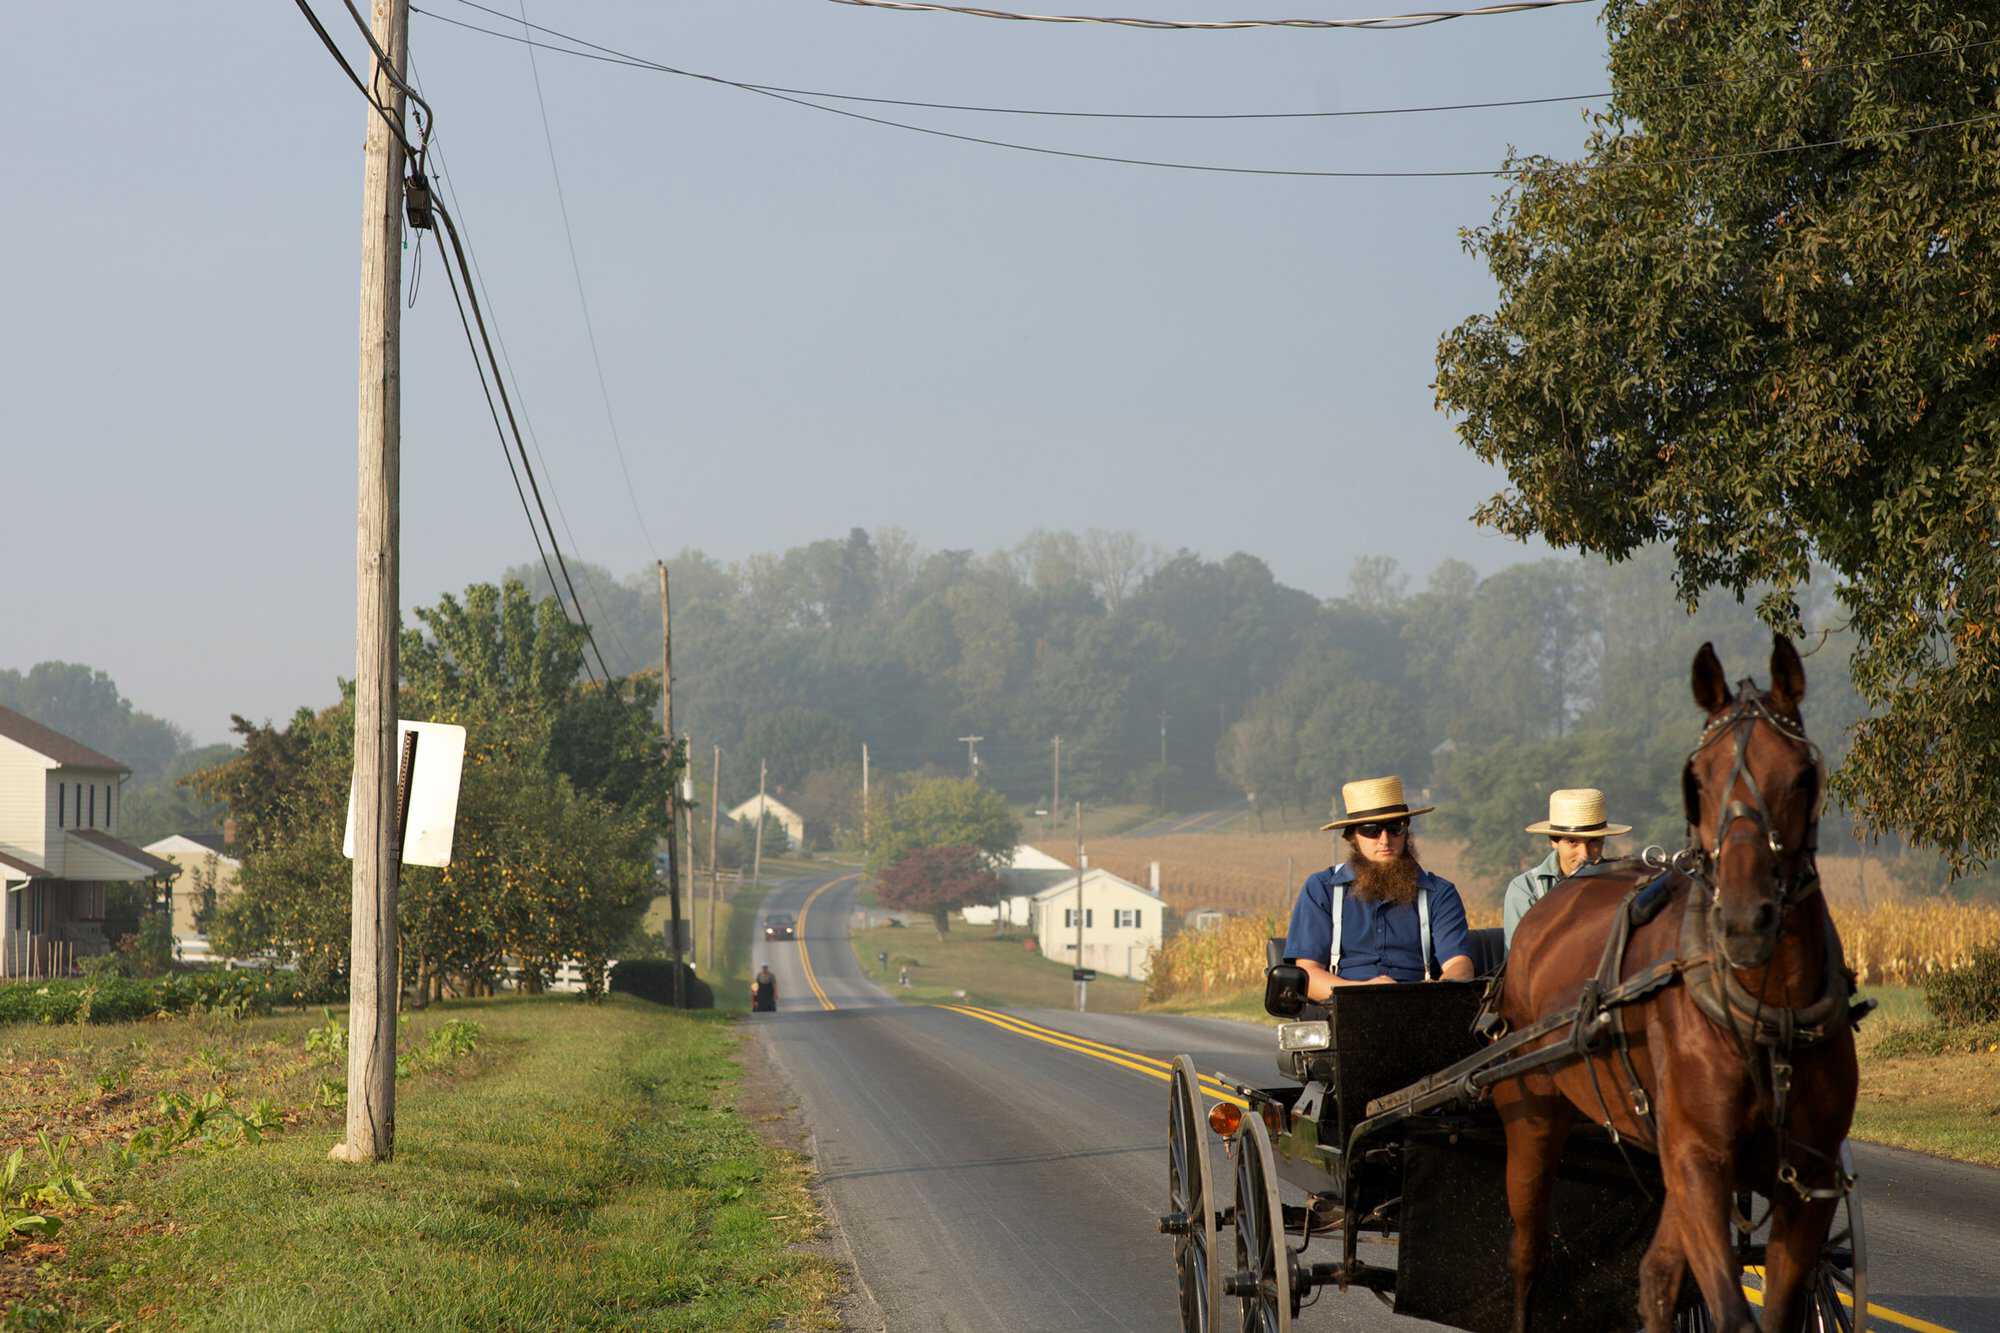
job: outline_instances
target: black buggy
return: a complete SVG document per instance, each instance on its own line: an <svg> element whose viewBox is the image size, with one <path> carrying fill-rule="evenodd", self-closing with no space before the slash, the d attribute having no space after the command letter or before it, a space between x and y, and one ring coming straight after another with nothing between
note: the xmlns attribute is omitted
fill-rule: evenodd
<svg viewBox="0 0 2000 1333"><path fill-rule="evenodd" d="M1340 988L1322 1005L1303 1001L1303 973L1280 964L1272 941L1265 1008L1286 1021L1278 1030L1278 1069L1303 1085L1251 1089L1197 1071L1190 1056L1178 1056L1171 1075L1168 1145L1168 1209L1159 1226L1172 1240L1184 1332L1288 1333L1299 1314L1329 1288L1367 1290L1396 1312L1475 1333L1507 1333L1513 1319L1504 1141L1497 1116L1483 1099L1467 1093L1469 1076L1496 1068L1508 1052L1487 1046L1473 1031L1483 982ZM1548 1256L1537 1283L1536 1329L1593 1333L1635 1328L1638 1266L1658 1220L1662 1190L1654 1158L1586 1125L1567 1144L1553 1191ZM1816 1333L1851 1333L1866 1326L1866 1263L1860 1199L1847 1194L1812 1279L1807 1328ZM1714 1327L1691 1279L1684 1286L1674 1327L1696 1333ZM1738 1225L1736 1249L1747 1272L1762 1274L1763 1246L1756 1231ZM1497 968L1501 931L1472 932L1482 972ZM1216 1181L1210 1146L1218 1135L1225 1143L1228 1179ZM1302 1204L1281 1199L1281 1181L1304 1192ZM1759 1217L1754 1198L1739 1198L1739 1217Z"/></svg>

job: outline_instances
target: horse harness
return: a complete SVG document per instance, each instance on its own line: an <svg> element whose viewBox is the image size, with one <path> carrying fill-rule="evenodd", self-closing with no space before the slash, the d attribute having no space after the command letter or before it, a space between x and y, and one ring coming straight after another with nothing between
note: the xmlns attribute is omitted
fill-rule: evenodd
<svg viewBox="0 0 2000 1333"><path fill-rule="evenodd" d="M1735 1040L1758 1093L1769 1096L1778 1157L1777 1177L1805 1202L1844 1197L1854 1184L1837 1161L1787 1135L1795 1055L1843 1026L1857 1025L1875 1002L1854 1002L1854 976L1846 967L1830 916L1823 917L1824 985L1820 996L1802 1007L1773 1006L1741 985L1720 950L1716 857L1729 826L1746 818L1758 825L1775 855L1784 853L1756 783L1748 781L1749 802L1731 796L1717 816L1712 853L1697 842L1670 856L1649 847L1641 862L1660 873L1627 891L1617 908L1596 973L1585 982L1574 1006L1510 1033L1496 1011L1506 964L1492 978L1474 1028L1493 1042L1488 1048L1368 1108L1371 1115L1479 1098L1495 1084L1536 1071L1584 1062L1608 1048L1617 1061L1631 1110L1658 1149L1659 1136L1651 1105L1631 1058L1629 1038L1617 1012L1681 981L1701 1013ZM1824 789L1821 754L1796 726L1776 715L1747 679L1739 686L1735 708L1708 726L1683 767L1690 834L1700 822L1692 769L1696 756L1724 735L1733 736L1734 754L1725 796L1745 777L1749 734L1760 720L1809 751L1815 775L1814 805L1798 864L1782 885L1771 933L1781 930L1783 914L1820 890L1815 860L1817 825ZM1622 976L1632 931L1654 919L1670 903L1676 878L1688 881L1690 895L1675 953L1628 978ZM1806 1187L1789 1157L1794 1146L1831 1165L1835 1184L1829 1188ZM1589 1070L1602 1115L1601 1125L1623 1155L1625 1147L1593 1065ZM1588 878L1626 867L1616 862L1587 865L1568 878ZM1567 1039L1525 1050L1567 1029Z"/></svg>

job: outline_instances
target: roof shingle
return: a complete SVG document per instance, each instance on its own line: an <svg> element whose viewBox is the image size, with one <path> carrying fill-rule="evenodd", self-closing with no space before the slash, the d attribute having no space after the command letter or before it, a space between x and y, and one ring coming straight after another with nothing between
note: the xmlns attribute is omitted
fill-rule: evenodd
<svg viewBox="0 0 2000 1333"><path fill-rule="evenodd" d="M131 769L116 759L105 755L51 729L12 709L0 705L0 736L22 745L65 766L99 769L130 773Z"/></svg>

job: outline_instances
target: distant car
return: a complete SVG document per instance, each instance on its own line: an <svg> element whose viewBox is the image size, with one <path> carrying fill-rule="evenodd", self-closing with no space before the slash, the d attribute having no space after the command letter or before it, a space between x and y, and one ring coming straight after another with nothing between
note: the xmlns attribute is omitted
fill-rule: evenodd
<svg viewBox="0 0 2000 1333"><path fill-rule="evenodd" d="M772 914L765 918L764 934L765 940L796 940L796 928L794 918L784 914Z"/></svg>

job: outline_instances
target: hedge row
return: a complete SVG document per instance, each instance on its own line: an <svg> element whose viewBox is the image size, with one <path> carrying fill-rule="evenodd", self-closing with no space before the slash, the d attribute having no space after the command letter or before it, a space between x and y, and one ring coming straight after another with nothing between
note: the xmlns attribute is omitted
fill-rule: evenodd
<svg viewBox="0 0 2000 1333"><path fill-rule="evenodd" d="M670 960L632 959L613 963L608 980L608 989L614 993L629 994L661 1004L671 1004L673 999L673 964ZM714 994L710 984L698 976L692 968L683 962L684 998L689 1009L710 1009L714 1007Z"/></svg>
<svg viewBox="0 0 2000 1333"><path fill-rule="evenodd" d="M303 994L300 979L292 973L220 969L170 974L153 980L118 977L17 982L0 985L0 1023L105 1023L131 1021L156 1015L215 1010L238 1015L267 1014L280 1005L299 1005L334 998Z"/></svg>

